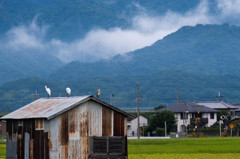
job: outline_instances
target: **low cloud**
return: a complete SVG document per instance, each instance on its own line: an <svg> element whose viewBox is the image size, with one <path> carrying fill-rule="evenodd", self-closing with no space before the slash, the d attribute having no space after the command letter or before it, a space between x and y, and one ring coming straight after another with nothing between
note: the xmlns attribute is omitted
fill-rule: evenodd
<svg viewBox="0 0 240 159"><path fill-rule="evenodd" d="M238 0L218 0L217 3L218 1L217 5L218 4L217 6L221 11L222 16L228 17L229 16L239 16L240 14L240 1Z"/></svg>
<svg viewBox="0 0 240 159"><path fill-rule="evenodd" d="M232 15L240 15L240 9L236 6L240 6L240 2L236 0L218 0L217 9L220 11L218 15L211 15L209 12L209 8L208 1L206 0L200 3L197 7L184 13L177 13L170 10L161 16L154 16L156 17L149 16L148 12L141 7L139 15L132 18L132 24L128 29L124 29L117 27L108 30L102 29L98 29L88 32L84 38L76 40L72 42L65 42L58 39L45 40L47 35L48 27L44 26L38 26L35 19L31 24L12 28L6 34L6 38L2 39L0 46L6 51L31 51L35 50L36 52L52 54L65 62L76 60L83 62L89 62L101 59L106 59L115 55L124 53L148 46L167 35L176 31L180 28L187 25L190 26L194 26L197 24L217 24L225 22L224 19Z"/></svg>

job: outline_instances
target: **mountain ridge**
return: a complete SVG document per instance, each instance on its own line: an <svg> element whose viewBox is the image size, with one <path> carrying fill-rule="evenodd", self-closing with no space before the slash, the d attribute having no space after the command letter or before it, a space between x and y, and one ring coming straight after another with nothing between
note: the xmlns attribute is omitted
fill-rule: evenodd
<svg viewBox="0 0 240 159"><path fill-rule="evenodd" d="M152 45L123 55L119 55L112 58L91 63L82 63L75 61L66 65L50 75L50 79L61 79L65 80L65 77L76 79L78 77L84 76L88 77L109 76L116 75L131 74L135 75L156 73L162 70L178 70L192 73L213 74L231 74L235 75L240 73L240 68L234 64L240 62L240 46L238 45L240 42L240 27L224 24L222 25L198 25L194 27L184 27L160 40L159 40ZM69 73L68 70L72 70Z"/></svg>

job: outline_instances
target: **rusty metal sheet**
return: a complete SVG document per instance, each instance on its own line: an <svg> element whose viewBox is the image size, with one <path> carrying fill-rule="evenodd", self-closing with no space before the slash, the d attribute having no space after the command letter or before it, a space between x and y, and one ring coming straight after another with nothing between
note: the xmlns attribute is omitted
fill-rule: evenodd
<svg viewBox="0 0 240 159"><path fill-rule="evenodd" d="M125 136L126 122L125 115L120 112L116 112L112 109L101 104L93 100L88 100L81 103L77 102L77 106L72 107L69 109L65 107L69 111L61 111L61 113L48 120L40 118L30 119L21 118L21 120L7 120L7 128L8 132L7 141L7 153L13 155L23 157L29 156L29 158L74 158L87 159L89 154L89 136L111 136L115 135L120 136ZM53 107L58 109L56 99L55 99L46 105L51 106L46 108L45 105L37 111L44 111L39 114L41 114L47 110L54 112L48 108ZM35 118L39 115L37 112ZM31 111L35 113L35 110ZM69 99L67 98L63 100Z"/></svg>
<svg viewBox="0 0 240 159"><path fill-rule="evenodd" d="M89 127L88 125L89 129L89 136L102 136L102 105L99 104L95 102L89 101L88 104L88 109Z"/></svg>
<svg viewBox="0 0 240 159"><path fill-rule="evenodd" d="M7 146L6 150L7 148L6 153L7 157L12 158L17 158L17 137L16 133L12 134L11 135L11 140L9 135L7 132Z"/></svg>
<svg viewBox="0 0 240 159"><path fill-rule="evenodd" d="M59 135L58 133L59 140L61 145L67 145L68 143L69 136L67 135L69 134L68 131L68 113L63 113L65 114L60 115L59 120L58 127L59 125Z"/></svg>
<svg viewBox="0 0 240 159"><path fill-rule="evenodd" d="M68 157L68 145L61 145L63 146L59 146L59 156L58 154L59 157L57 158L62 159L67 159Z"/></svg>
<svg viewBox="0 0 240 159"><path fill-rule="evenodd" d="M44 135L44 159L49 159L49 145L48 132L45 132Z"/></svg>
<svg viewBox="0 0 240 159"><path fill-rule="evenodd" d="M69 143L68 148L69 150L68 157L72 159L76 159L79 158L79 154L80 156L79 152L80 148L80 144L79 139L77 140L70 140Z"/></svg>
<svg viewBox="0 0 240 159"><path fill-rule="evenodd" d="M59 135L58 123L59 119L57 118L55 118L49 121L49 148L51 152L55 151L54 152L58 150L58 133Z"/></svg>
<svg viewBox="0 0 240 159"><path fill-rule="evenodd" d="M62 97L46 98L42 98L35 101L11 113L3 117L2 119L19 119L38 118L45 118L50 119L54 117L60 113L64 112L72 108L82 101L83 101L89 97L90 96L81 96L77 97Z"/></svg>
<svg viewBox="0 0 240 159"><path fill-rule="evenodd" d="M29 148L29 159L34 159L34 139L30 139Z"/></svg>
<svg viewBox="0 0 240 159"><path fill-rule="evenodd" d="M127 136L127 117L124 117L124 136Z"/></svg>
<svg viewBox="0 0 240 159"><path fill-rule="evenodd" d="M69 116L69 142L68 146L69 150L68 156L69 154L69 158L81 158L81 156L88 156L88 152L87 150L89 146L87 138L88 138L88 114L87 103L84 103L68 112Z"/></svg>
<svg viewBox="0 0 240 159"><path fill-rule="evenodd" d="M29 133L25 132L25 139L24 144L25 148L24 157L25 159L29 159L29 147L30 141L30 137Z"/></svg>
<svg viewBox="0 0 240 159"><path fill-rule="evenodd" d="M82 159L88 159L89 151L89 137L85 136L87 137L80 137L79 143L80 147L79 152L79 158Z"/></svg>
<svg viewBox="0 0 240 159"><path fill-rule="evenodd" d="M42 118L47 118L48 120L53 118L60 114L61 114L71 109L80 104L84 103L88 101L94 102L113 110L125 116L131 116L131 115L121 110L102 101L92 96L78 96L74 97L63 97L43 98L39 99L15 111L1 118L2 119L21 119Z"/></svg>
<svg viewBox="0 0 240 159"><path fill-rule="evenodd" d="M109 109L105 107L102 107L102 136L113 136L112 131L112 110Z"/></svg>

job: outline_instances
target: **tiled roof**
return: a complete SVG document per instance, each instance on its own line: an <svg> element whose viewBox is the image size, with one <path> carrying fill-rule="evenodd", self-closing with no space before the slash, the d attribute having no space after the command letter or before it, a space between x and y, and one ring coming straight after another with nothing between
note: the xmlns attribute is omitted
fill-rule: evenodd
<svg viewBox="0 0 240 159"><path fill-rule="evenodd" d="M180 102L175 104L165 107L167 108L163 108L157 111L162 111L166 110L171 111L177 113L189 111L187 112L191 113L195 113L199 111L202 112L208 112L206 113L214 112L218 112L218 111L207 107L202 105L198 105L194 103L188 102Z"/></svg>
<svg viewBox="0 0 240 159"><path fill-rule="evenodd" d="M212 102L198 102L195 104L199 105L203 105L210 108L215 109L238 109L236 107L230 104L225 103L221 101L216 101Z"/></svg>

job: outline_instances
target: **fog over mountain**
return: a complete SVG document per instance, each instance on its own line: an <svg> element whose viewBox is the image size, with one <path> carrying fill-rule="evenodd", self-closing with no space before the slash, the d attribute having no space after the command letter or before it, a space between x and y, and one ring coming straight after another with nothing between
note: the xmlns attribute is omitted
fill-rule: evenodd
<svg viewBox="0 0 240 159"><path fill-rule="evenodd" d="M82 62L90 62L111 57L116 55L121 54L151 45L156 41L177 30L184 26L194 26L197 24L217 24L228 23L238 25L240 21L239 19L240 9L235 6L239 6L239 2L234 0L219 0L213 1L203 0L197 4L193 4L190 7L186 5L181 9L175 10L167 9L160 11L153 7L145 7L145 3L140 1L131 1L128 5L124 4L114 15L116 19L123 20L123 23L119 22L110 26L103 24L101 24L97 21L91 20L91 15L89 15L90 19L94 27L89 27L83 34L75 35L75 38L70 38L69 39L57 35L53 36L51 35L54 30L60 30L54 24L44 19L45 14L38 11L32 20L24 20L16 25L10 27L4 34L1 39L1 52L23 52L46 53L57 57L64 62L70 62L74 60ZM116 1L111 1L112 3L103 2L97 5L104 6L107 12L111 7L115 7L122 2ZM103 13L98 7L83 3L81 10L90 6L98 12ZM60 1L58 5L62 7L57 10L63 9L62 3L70 4L74 2ZM104 17L99 18L104 22L111 23ZM133 8L134 13L130 14L128 10ZM87 20L82 20L83 26ZM126 17L128 12L131 17ZM182 2L173 1L177 4ZM65 36L72 36L74 33ZM4 2L2 2L2 6L4 7ZM74 22L78 24L82 22ZM62 33L66 33L63 29ZM72 22L70 18L67 19ZM44 0L42 3L46 3ZM74 27L76 30L78 27ZM71 30L73 28L67 28ZM64 14L63 12L59 14Z"/></svg>

